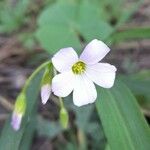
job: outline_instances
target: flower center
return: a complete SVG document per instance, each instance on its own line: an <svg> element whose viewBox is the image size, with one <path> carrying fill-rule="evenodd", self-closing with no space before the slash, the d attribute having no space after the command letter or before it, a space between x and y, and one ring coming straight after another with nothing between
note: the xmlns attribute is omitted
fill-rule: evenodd
<svg viewBox="0 0 150 150"><path fill-rule="evenodd" d="M72 70L74 74L81 74L85 71L86 67L86 64L84 62L80 61L77 62L72 66Z"/></svg>

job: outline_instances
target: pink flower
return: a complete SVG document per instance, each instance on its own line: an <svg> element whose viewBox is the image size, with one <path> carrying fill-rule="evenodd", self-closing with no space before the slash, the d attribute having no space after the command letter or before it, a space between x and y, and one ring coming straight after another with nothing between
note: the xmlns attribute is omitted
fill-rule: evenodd
<svg viewBox="0 0 150 150"><path fill-rule="evenodd" d="M99 63L99 61L103 59L105 56L110 50L108 46L101 41L94 39L87 45L82 53L79 58L78 56L74 49L70 47L61 49L53 56L52 61L53 64L56 69L56 70L61 73L57 75L52 79L52 90L54 94L60 97L64 97L68 96L73 90L73 101L76 106L80 106L95 102L95 101L97 97L97 92L94 83L104 88L110 88L113 86L115 78L116 72L116 67L107 63Z"/></svg>

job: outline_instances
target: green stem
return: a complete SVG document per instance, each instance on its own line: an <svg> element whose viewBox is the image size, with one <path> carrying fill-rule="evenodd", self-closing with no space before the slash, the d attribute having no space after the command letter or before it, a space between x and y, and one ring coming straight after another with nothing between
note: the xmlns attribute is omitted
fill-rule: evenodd
<svg viewBox="0 0 150 150"><path fill-rule="evenodd" d="M63 100L60 96L59 98L60 102L60 107L63 108L64 108L64 105Z"/></svg>
<svg viewBox="0 0 150 150"><path fill-rule="evenodd" d="M86 141L86 137L84 133L81 129L78 129L78 136L79 146L79 150L86 150L87 149L86 144L87 146Z"/></svg>
<svg viewBox="0 0 150 150"><path fill-rule="evenodd" d="M22 92L24 92L25 93L30 83L35 76L44 68L51 62L49 61L48 61L44 63L39 66L30 76L27 80L22 90Z"/></svg>

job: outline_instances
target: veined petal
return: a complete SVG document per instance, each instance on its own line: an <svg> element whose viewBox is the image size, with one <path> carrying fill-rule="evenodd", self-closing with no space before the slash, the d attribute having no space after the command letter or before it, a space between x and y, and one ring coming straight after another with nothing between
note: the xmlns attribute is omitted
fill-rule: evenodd
<svg viewBox="0 0 150 150"><path fill-rule="evenodd" d="M72 92L74 84L74 73L73 75L72 71L67 71L69 72L64 72L55 76L52 80L52 93L53 91L55 95L61 97L65 97L67 96Z"/></svg>
<svg viewBox="0 0 150 150"><path fill-rule="evenodd" d="M92 103L96 100L97 96L97 94L95 86L93 82L86 77L86 75L76 75L73 94L73 101L76 106L82 106L87 104Z"/></svg>
<svg viewBox="0 0 150 150"><path fill-rule="evenodd" d="M11 122L11 124L14 130L18 131L20 128L21 123L22 119L22 114L21 114L14 112L13 111Z"/></svg>
<svg viewBox="0 0 150 150"><path fill-rule="evenodd" d="M52 61L53 64L56 69L60 72L64 72L70 70L73 64L78 61L78 56L74 49L70 47L68 48L59 49L61 50L59 51L53 56Z"/></svg>
<svg viewBox="0 0 150 150"><path fill-rule="evenodd" d="M98 85L105 88L111 88L113 86L116 74L117 69L116 68L116 67L107 63L98 63L94 65L88 65L86 71L87 76L94 82Z"/></svg>
<svg viewBox="0 0 150 150"><path fill-rule="evenodd" d="M89 64L93 64L97 63L104 58L106 54L110 51L109 47L104 43L102 41L95 39L91 41L85 48L80 57L80 59L84 61L85 63Z"/></svg>
<svg viewBox="0 0 150 150"><path fill-rule="evenodd" d="M42 103L45 104L46 104L46 103L48 100L51 94L51 88L50 84L46 84L42 86L41 89L41 95Z"/></svg>

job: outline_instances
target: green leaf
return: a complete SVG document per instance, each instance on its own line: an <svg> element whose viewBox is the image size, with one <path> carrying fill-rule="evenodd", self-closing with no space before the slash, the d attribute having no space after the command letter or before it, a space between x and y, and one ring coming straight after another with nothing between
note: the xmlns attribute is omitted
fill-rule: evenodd
<svg viewBox="0 0 150 150"><path fill-rule="evenodd" d="M37 104L36 107L33 109L30 117L31 117L31 121L28 123L22 138L19 148L19 150L30 150L31 144L32 146L32 141L36 127L37 119L36 121L37 108Z"/></svg>
<svg viewBox="0 0 150 150"><path fill-rule="evenodd" d="M114 87L109 90L100 88L98 88L98 99L96 103L97 110L101 120L108 143L110 146L111 150L149 150L150 148L150 130L142 114L141 113L136 101L132 94L129 90L124 84L117 80L114 86Z"/></svg>
<svg viewBox="0 0 150 150"><path fill-rule="evenodd" d="M67 47L73 47L79 49L80 49L80 43L76 35L74 30L73 30L68 26L63 25L63 23L60 27L60 24L56 24L54 25L50 24L48 25L47 25L40 27L36 33L36 36L37 38L40 42L42 47L50 53L53 54L59 50L59 49Z"/></svg>
<svg viewBox="0 0 150 150"><path fill-rule="evenodd" d="M12 2L8 1L7 1L4 3L2 8L0 8L0 33L9 33L17 29L26 21L26 17L25 15L28 9L28 8L30 1L31 0L22 0L18 1L16 3L12 3L12 6L10 3Z"/></svg>
<svg viewBox="0 0 150 150"><path fill-rule="evenodd" d="M54 4L49 6L50 7L45 8L41 14L40 15L38 20L38 24L39 26L43 26L53 24L58 24L59 26L64 25L68 25L74 22L76 11L76 5L75 3L63 2L58 2Z"/></svg>
<svg viewBox="0 0 150 150"><path fill-rule="evenodd" d="M141 95L145 96L146 95L150 95L150 91L149 93L150 87L150 78L149 80L141 79L136 79L136 75L134 76L121 76L121 78L124 82L131 90L135 95Z"/></svg>
<svg viewBox="0 0 150 150"><path fill-rule="evenodd" d="M53 5L46 8L42 13L39 18L38 23L39 26L35 34L42 47L50 53L54 53L58 51L61 48L68 47L72 47L78 50L80 50L81 46L80 42L79 37L83 38L86 42L88 42L96 38L103 40L104 40L109 37L112 32L113 32L113 28L105 21L102 18L99 12L99 7L96 5L90 2L86 1L81 2L79 4L75 2L58 2Z"/></svg>
<svg viewBox="0 0 150 150"><path fill-rule="evenodd" d="M107 144L105 148L105 150L111 150L109 145Z"/></svg>
<svg viewBox="0 0 150 150"><path fill-rule="evenodd" d="M150 85L150 71L146 70L144 70L138 73L126 76L125 75L121 75L120 77L124 82L131 90L137 98L137 99L141 106L146 108L149 109L150 107L150 91L149 93Z"/></svg>
<svg viewBox="0 0 150 150"><path fill-rule="evenodd" d="M48 51L49 53L53 53L53 54L57 51L62 48L68 47L70 46L75 48L80 49L80 41L79 41L77 32L75 26L74 22L76 15L76 5L75 3L67 2L58 2L44 10L42 14L40 16L38 21L39 27L36 33L36 36L39 41L44 49Z"/></svg>
<svg viewBox="0 0 150 150"><path fill-rule="evenodd" d="M88 105L90 106L84 106L80 108L81 107L74 107L74 110L76 114L76 124L78 127L79 128L85 132L87 131L87 128L89 128L90 119L94 108L93 109L93 105Z"/></svg>
<svg viewBox="0 0 150 150"><path fill-rule="evenodd" d="M63 131L63 129L60 125L60 123L52 121L45 120L45 119L39 116L37 119L38 122L37 123L36 128L38 135L43 136L45 136L49 138L53 138L59 134Z"/></svg>
<svg viewBox="0 0 150 150"><path fill-rule="evenodd" d="M78 16L77 21L78 19L78 29L81 34L82 34L85 39L85 40L90 41L96 38L103 40L105 39L112 33L113 29L107 22L102 19L102 18L99 14L99 7L98 7L92 3L91 3L88 1L84 1L80 3L79 7Z"/></svg>
<svg viewBox="0 0 150 150"><path fill-rule="evenodd" d="M150 38L150 28L148 27L137 27L133 28L125 29L119 32L115 32L112 36L111 39L112 41L117 43L122 41L127 40L141 38Z"/></svg>
<svg viewBox="0 0 150 150"><path fill-rule="evenodd" d="M43 74L43 71L41 71L32 81L28 89L27 90L27 108L26 113L23 119L22 125L19 131L17 131L17 132L13 130L10 124L11 119L11 115L9 118L6 122L4 126L4 128L1 134L0 141L0 150L19 150L19 147L23 136L26 131L26 128L28 124L30 124L32 117L30 117L33 111L33 109L36 109L36 103L39 90L40 84L41 79Z"/></svg>

